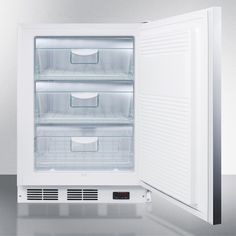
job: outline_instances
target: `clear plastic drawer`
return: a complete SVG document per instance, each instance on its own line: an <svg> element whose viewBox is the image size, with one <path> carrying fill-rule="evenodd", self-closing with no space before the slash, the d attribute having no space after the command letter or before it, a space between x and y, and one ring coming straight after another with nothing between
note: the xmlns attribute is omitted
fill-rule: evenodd
<svg viewBox="0 0 236 236"><path fill-rule="evenodd" d="M44 92L37 92L36 95L36 123L40 124L63 123L74 123L78 124L85 123L128 123L132 122L133 118L133 94L129 92L119 92L115 93L103 92L50 92L52 93Z"/></svg>
<svg viewBox="0 0 236 236"><path fill-rule="evenodd" d="M128 80L132 79L133 71L133 47L134 42L133 37L36 37L35 42L35 72L37 80L69 80L98 79L98 77L102 80Z"/></svg>
<svg viewBox="0 0 236 236"><path fill-rule="evenodd" d="M133 168L133 128L130 126L118 126L98 127L94 126L88 127L87 126L81 127L68 127L64 126L56 127L51 127L44 126L36 128L37 136L35 142L36 161L35 163L36 169L55 170L113 170L129 170Z"/></svg>

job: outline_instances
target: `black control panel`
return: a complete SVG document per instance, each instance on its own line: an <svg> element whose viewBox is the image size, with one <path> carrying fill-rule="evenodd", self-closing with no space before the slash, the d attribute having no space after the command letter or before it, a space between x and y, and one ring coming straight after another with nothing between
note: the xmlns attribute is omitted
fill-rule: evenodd
<svg viewBox="0 0 236 236"><path fill-rule="evenodd" d="M130 192L113 192L113 199L120 200L125 200L130 199Z"/></svg>

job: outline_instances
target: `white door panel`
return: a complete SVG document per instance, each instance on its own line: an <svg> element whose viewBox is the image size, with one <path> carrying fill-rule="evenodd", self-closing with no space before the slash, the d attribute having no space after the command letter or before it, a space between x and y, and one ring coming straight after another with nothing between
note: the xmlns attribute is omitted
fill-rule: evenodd
<svg viewBox="0 0 236 236"><path fill-rule="evenodd" d="M136 83L136 155L138 155L140 177L145 186L156 190L179 205L207 221L214 223L220 223L220 197L214 202L213 197L220 194L220 161L220 151L213 152L214 145L220 148L220 138L213 139L213 122L218 129L221 121L213 117L214 112L219 115L219 104L215 102L213 111L213 96L215 92L219 96L219 87L217 83L219 71L215 71L215 67L220 68L217 62L220 56L215 54L219 47L220 33L220 8L215 8L209 9L144 24L142 29L138 46L140 50L138 57L139 74ZM213 189L214 178L218 180L217 188Z"/></svg>

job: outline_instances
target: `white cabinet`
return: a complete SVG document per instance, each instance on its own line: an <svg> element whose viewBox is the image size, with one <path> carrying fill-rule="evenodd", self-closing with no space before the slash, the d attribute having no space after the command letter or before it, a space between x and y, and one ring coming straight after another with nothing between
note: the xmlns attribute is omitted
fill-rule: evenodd
<svg viewBox="0 0 236 236"><path fill-rule="evenodd" d="M221 223L221 199L220 100L220 31L221 15L220 8L211 8L196 12L143 24L100 24L24 25L19 29L18 90L18 202L103 202L112 203L143 202L150 201L150 192L154 191L193 214L213 224Z"/></svg>

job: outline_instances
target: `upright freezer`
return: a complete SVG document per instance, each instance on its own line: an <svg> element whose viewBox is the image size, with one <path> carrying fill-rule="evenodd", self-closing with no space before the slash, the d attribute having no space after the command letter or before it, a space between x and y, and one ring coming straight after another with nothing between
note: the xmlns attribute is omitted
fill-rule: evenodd
<svg viewBox="0 0 236 236"><path fill-rule="evenodd" d="M18 202L41 203L57 202L62 203L86 203L90 202L113 203L134 203L151 201L151 192L155 192L193 214L213 224L221 223L221 183L220 92L220 62L221 12L219 7L208 9L147 23L127 24L64 24L22 25L19 30L18 83L17 94L18 160L17 168Z"/></svg>

